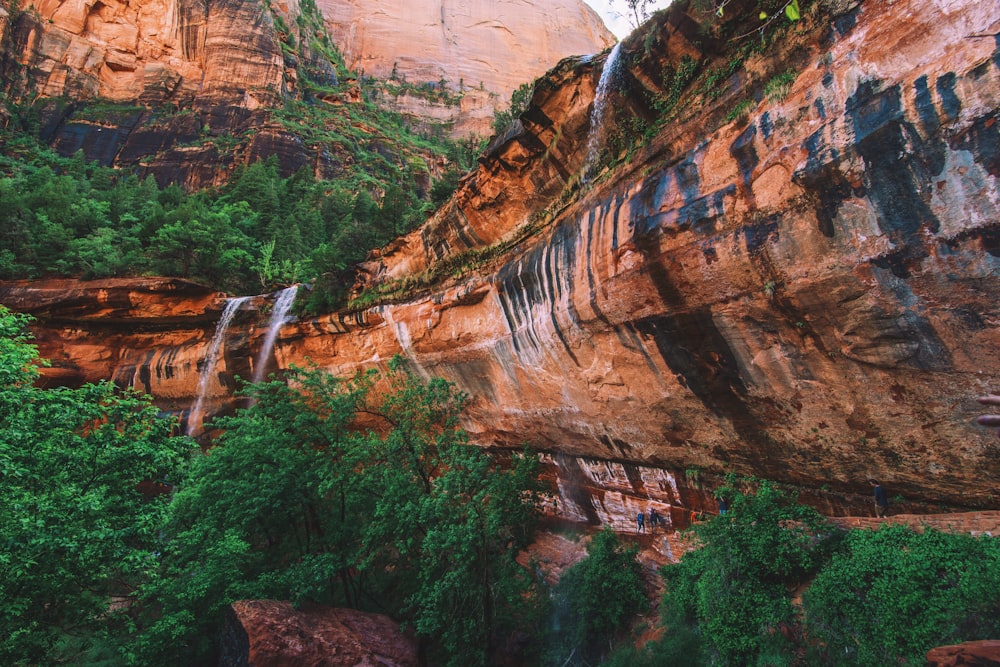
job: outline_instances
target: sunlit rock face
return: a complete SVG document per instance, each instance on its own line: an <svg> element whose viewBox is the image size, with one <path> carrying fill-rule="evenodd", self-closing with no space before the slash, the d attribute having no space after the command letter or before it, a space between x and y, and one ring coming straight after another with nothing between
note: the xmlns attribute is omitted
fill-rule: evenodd
<svg viewBox="0 0 1000 667"><path fill-rule="evenodd" d="M53 386L110 380L123 387L130 386L155 397L158 405L184 419L196 400L216 325L226 303L225 295L181 279L113 279L90 281L55 280L0 283L0 303L38 319L33 329L39 353L51 363L41 370L43 384ZM212 368L207 371L211 381L204 383L207 416L233 410L237 376L252 378L254 358L268 324L257 310L266 300L262 297L243 304ZM261 321L262 330L254 325Z"/></svg>
<svg viewBox="0 0 1000 667"><path fill-rule="evenodd" d="M416 85L444 81L446 90L464 93L459 106L426 108L427 103L418 97L401 97L391 101L398 111L450 124L454 136L464 137L471 133L489 136L494 107L506 107L512 91L546 72L554 63L567 56L599 53L616 41L595 12L580 0L516 0L452 2L441 0L321 0L317 4L349 67L383 79L394 75Z"/></svg>
<svg viewBox="0 0 1000 667"><path fill-rule="evenodd" d="M240 136L252 128L255 134L238 159L242 164L276 155L285 174L310 166L318 177L332 177L337 170L323 150L304 144L267 113L299 93L299 70L305 70L316 84L335 87L340 84L334 67L313 42L319 37L296 3L231 0L44 0L12 17L0 13L0 64L6 88L27 99L41 98L41 138L66 155L82 149L87 158L153 175L162 183L180 183L192 189L223 183L237 158L205 141L205 137ZM427 131L446 129L458 138L490 134L494 109L507 106L512 90L540 75L564 55L600 52L614 40L598 17L582 1L473 3L449 8L439 3L383 0L375 4L338 0L322 4L338 47L369 75L388 77L399 60L398 74L411 85L398 95L382 95L382 105L410 116L414 125ZM322 102L337 105L361 100L359 87L344 85L340 94L324 94ZM76 113L82 104L98 100L132 106L121 109ZM421 86L436 86L443 78L450 82L443 100L418 94Z"/></svg>
<svg viewBox="0 0 1000 667"><path fill-rule="evenodd" d="M183 101L197 95L202 100L238 102L250 108L274 102L281 91L284 64L271 16L261 3L224 0L208 3L197 0L143 0L138 2L67 0L44 0L34 4L35 12L19 21L15 43L21 47L18 56L42 96L99 97L112 100Z"/></svg>
<svg viewBox="0 0 1000 667"><path fill-rule="evenodd" d="M826 3L841 13L808 25L808 39L787 38L788 62L753 74L766 80L791 65L797 69L785 97L752 104L744 119L726 123L725 116L751 89L743 72L723 83L719 100L688 108L621 171L580 187L591 103L602 62L566 60L544 80L520 125L493 146L480 168L426 226L390 247L368 266L370 286L405 279L446 260L476 262L468 252L510 241L514 250L498 259L484 252L475 272L421 298L366 310L348 327L340 317L311 321L287 332L287 355L316 359L337 373L403 353L419 372L451 378L474 398L467 426L478 441L516 446L522 442L565 454L660 467L751 473L802 486L863 493L867 477L879 477L906 498L932 498L959 504L990 504L1000 490L996 438L972 425L977 395L998 382L998 217L1000 57L989 29L1000 21L1000 6L959 2ZM679 11L658 17L660 36L627 40L623 57L632 62L614 106L642 115L641 87L657 92L651 72L695 49L696 31Z"/></svg>
<svg viewBox="0 0 1000 667"><path fill-rule="evenodd" d="M528 443L543 451L562 517L631 526L637 511L655 508L680 527L690 510L714 510L713 492L727 472L758 475L798 487L831 514L865 510L869 477L879 478L896 500L986 507L1000 497L1000 440L973 425L977 395L1000 386L999 288L1000 52L993 35L1000 25L1000 6L990 2L822 2L771 53L721 83L713 102L698 98L614 172L586 165L591 106L605 58L564 60L540 82L531 107L505 137L499 137L453 198L422 228L371 257L359 288L400 284L445 264L467 269L407 300L289 323L281 329L271 362L282 367L309 359L338 374L403 355L416 372L451 379L472 398L464 425L478 444L512 450ZM613 121L648 116L664 66L708 47L682 5L625 43L621 56L626 66L612 92ZM185 390L150 365L148 391L177 407L194 399L199 354L204 354L223 303L216 294L207 315L190 327L191 343L166 340L90 336L91 353L109 356L105 377L130 377L143 359L185 358ZM218 370L220 401L234 373L246 376L267 320L252 306L235 322ZM85 336L90 323L77 322L48 334L60 365L78 364L82 350L58 349L59 337ZM763 82L793 66L786 95L763 100ZM744 117L726 122L727 113L747 97L752 100ZM54 310L40 331L59 323ZM105 338L124 349L99 348Z"/></svg>

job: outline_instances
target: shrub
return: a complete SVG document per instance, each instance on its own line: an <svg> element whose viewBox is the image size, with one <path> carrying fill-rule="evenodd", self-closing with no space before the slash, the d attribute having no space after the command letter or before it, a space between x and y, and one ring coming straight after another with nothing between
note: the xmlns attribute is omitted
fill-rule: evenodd
<svg viewBox="0 0 1000 667"><path fill-rule="evenodd" d="M686 554L678 564L664 568L663 573L668 583L668 591L664 601L664 616L668 633L688 633L695 627L702 633L707 651L723 664L753 664L765 654L773 665L776 656L791 654L791 646L786 636L796 623L789 590L805 581L823 564L837 541L837 531L812 508L797 504L793 498L764 482L755 493L743 494L730 487L719 491L731 500L729 512L695 528L695 533L702 547Z"/></svg>
<svg viewBox="0 0 1000 667"><path fill-rule="evenodd" d="M565 572L553 592L554 615L552 665L592 664L604 654L612 639L647 604L642 585L640 567L636 559L638 545L624 546L611 529L605 529L594 536L586 558Z"/></svg>
<svg viewBox="0 0 1000 667"><path fill-rule="evenodd" d="M1000 541L987 538L976 539L967 535L947 534L928 529L921 535L904 526L886 526L876 531L851 531L840 551L817 576L804 598L808 634L817 644L812 650L816 660L829 664L871 665L876 664L923 664L923 655L934 646L976 639L995 638L1000 632Z"/></svg>

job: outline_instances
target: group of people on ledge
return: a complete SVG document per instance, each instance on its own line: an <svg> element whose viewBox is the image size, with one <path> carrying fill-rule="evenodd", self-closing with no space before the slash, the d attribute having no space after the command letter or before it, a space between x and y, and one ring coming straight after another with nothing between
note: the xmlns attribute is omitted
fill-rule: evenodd
<svg viewBox="0 0 1000 667"><path fill-rule="evenodd" d="M655 508L650 508L648 514L648 523L651 533L652 530L660 525L662 520ZM640 511L637 514L637 532L642 533L646 533L646 516L644 512Z"/></svg>

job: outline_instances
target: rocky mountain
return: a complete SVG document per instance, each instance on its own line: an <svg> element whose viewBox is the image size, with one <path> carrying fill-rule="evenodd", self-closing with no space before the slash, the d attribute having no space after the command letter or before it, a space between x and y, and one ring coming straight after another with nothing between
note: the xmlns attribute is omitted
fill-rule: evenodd
<svg viewBox="0 0 1000 667"><path fill-rule="evenodd" d="M599 53L613 44L615 39L592 9L578 0L552 0L548 2L523 2L514 0L458 2L411 2L407 0L382 0L375 4L358 0L322 0L318 4L332 36L340 48L349 67L383 79L392 78L421 86L438 86L455 94L450 103L429 101L409 88L385 96L386 101L401 112L448 125L457 137L472 133L489 137L493 108L506 105L515 88L538 77L565 56Z"/></svg>
<svg viewBox="0 0 1000 667"><path fill-rule="evenodd" d="M311 114L310 125L329 125L327 116L361 99L362 89L341 57L341 48L370 75L388 78L393 72L379 65L392 57L402 63L393 82L367 81L371 95L390 108L406 113L420 130L488 135L494 108L507 106L512 89L538 76L565 55L602 51L613 39L596 16L579 0L550 3L492 3L448 11L437 3L366 3L363 13L351 2L327 2L319 9L313 1L276 3L236 0L47 0L35 4L0 3L0 64L6 88L13 98L36 100L41 119L41 137L66 155L80 149L91 159L156 176L161 183L179 182L192 189L223 182L235 166L277 154L286 173L310 165L319 178L334 178L342 167L336 144L296 127L285 102L318 103L326 111ZM417 14L439 16L447 36L439 47L431 48L425 24L409 20ZM447 88L435 88L442 77L452 82ZM395 35L391 42L382 38L389 30Z"/></svg>
<svg viewBox="0 0 1000 667"><path fill-rule="evenodd" d="M878 477L901 505L993 508L1000 493L999 440L973 424L977 396L1000 383L998 284L1000 253L1000 41L1000 6L959 0L817 0L794 25L768 24L766 39L740 37L757 18L754 5L733 1L722 24L680 4L653 19L609 55L564 60L537 84L529 109L494 143L456 193L423 227L371 257L349 310L281 324L268 368L311 360L338 374L403 355L416 372L448 378L473 397L464 425L482 446L517 449L525 442L545 452L561 516L628 527L638 510L656 507L676 525L711 501L711 489L725 472L758 475L798 488L831 514L866 507L869 477ZM113 282L5 284L0 302L37 315L39 342L54 381L114 378L148 391L165 407L187 415L226 298L176 281ZM242 303L211 372L208 411L230 410L233 375L249 377L265 344L271 296Z"/></svg>

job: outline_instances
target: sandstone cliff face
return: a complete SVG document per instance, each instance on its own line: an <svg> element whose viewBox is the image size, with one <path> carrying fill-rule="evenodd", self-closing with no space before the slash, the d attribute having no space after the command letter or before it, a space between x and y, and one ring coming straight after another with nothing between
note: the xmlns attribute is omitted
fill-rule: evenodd
<svg viewBox="0 0 1000 667"><path fill-rule="evenodd" d="M549 0L541 3L516 0L456 2L445 0L380 0L376 3L359 0L321 0L318 4L332 34L350 67L380 78L388 78L394 73L414 83L445 81L448 89L464 93L460 108L452 108L450 113L437 112L438 120L454 124L453 131L456 136L489 135L493 107L506 107L514 89L537 78L563 57L601 52L615 42L614 37L595 13L580 0ZM420 104L402 99L396 101L397 110L421 115Z"/></svg>
<svg viewBox="0 0 1000 667"><path fill-rule="evenodd" d="M26 95L74 100L43 106L43 137L66 155L82 148L88 158L153 174L163 183L176 181L194 189L223 182L236 158L204 143L205 136L238 136L252 129L264 131L241 150L240 162L250 162L277 153L287 173L310 163L320 177L331 177L332 168L322 162L323 149L304 145L266 114L299 90L299 73L304 67L316 84L337 86L337 75L331 63L313 47L323 20L310 14L305 20L297 2L268 3L237 0L42 0L9 21L6 10L0 17L0 56L11 61L4 70L5 85L18 84ZM337 40L345 40L352 58L371 73L389 76L396 59L403 60L399 73L416 85L448 79L454 94L464 76L467 90L452 103L431 104L418 95L386 96L384 105L412 117L417 126L446 126L459 138L472 133L488 135L494 108L507 105L512 89L538 76L563 55L599 51L613 40L598 18L578 0L563 0L555 5L526 3L488 3L448 9L435 3L403 3L385 0L376 8L340 0L325 4ZM112 118L77 117L78 102L97 99L136 105L132 113ZM194 115L173 115L168 109L194 110ZM435 30L428 32L430 17L435 17Z"/></svg>
<svg viewBox="0 0 1000 667"><path fill-rule="evenodd" d="M760 58L722 82L715 101L697 100L621 166L584 180L591 108L604 59L568 59L546 76L520 123L497 142L450 203L418 231L386 249L367 266L367 287L419 281L423 273L445 264L475 268L406 301L284 325L273 357L280 367L307 357L340 374L403 354L417 372L452 379L474 399L465 426L482 445L517 448L526 441L545 452L563 516L630 527L637 510L654 507L681 528L693 509L711 508L711 489L725 471L754 474L805 488L826 511L858 510L870 492L865 479L875 477L905 499L987 508L1000 493L997 439L973 425L977 396L1000 382L998 316L1000 228L998 103L1000 99L1000 7L954 0L822 4L786 42L786 60ZM111 377L131 379L174 407L193 400L198 361L213 330L202 321L184 341L124 329L106 354ZM621 116L651 117L648 104L664 65L697 52L698 27L678 8L624 45L625 68L610 104ZM234 372L246 377L265 324L249 304L219 361L217 397L223 399ZM79 319L41 323L60 366L71 367L108 341ZM797 68L785 98L762 101L764 83L791 64ZM730 108L756 94L744 119L724 121ZM209 319L221 310L221 295L215 295Z"/></svg>
<svg viewBox="0 0 1000 667"><path fill-rule="evenodd" d="M468 426L482 442L516 444L524 440L561 453L672 468L748 472L806 486L857 490L869 476L882 478L905 497L935 497L957 503L988 504L998 491L996 440L972 425L976 396L997 382L997 113L1000 56L992 36L1000 18L997 6L941 1L931 4L865 2L810 28L820 49L794 45L798 69L787 98L755 105L744 122L722 122L753 73L734 75L720 98L667 128L622 171L576 192L597 70L585 62L567 62L549 76L514 135L494 146L489 157L448 206L420 230L387 250L372 268L372 284L406 278L468 250L515 239L546 222L500 263L411 302L373 308L359 316L362 325L343 335L315 336L328 323L312 322L288 333L287 355L324 359L338 373L357 363L404 353L421 372L450 377L476 398ZM677 11L663 17L662 51L676 56L694 49L694 31ZM636 85L649 86L659 58L655 53L630 71ZM624 46L628 56L642 51L641 36Z"/></svg>
<svg viewBox="0 0 1000 667"><path fill-rule="evenodd" d="M207 3L199 0L145 0L141 3L113 0L43 0L33 5L35 10L21 15L15 40L18 58L38 91L45 97L65 95L75 98L99 97L114 100L138 100L153 104L169 100L176 103L191 102L196 91L204 103L235 102L252 109L263 104L273 104L282 90L283 61L271 15L261 3L229 1Z"/></svg>

